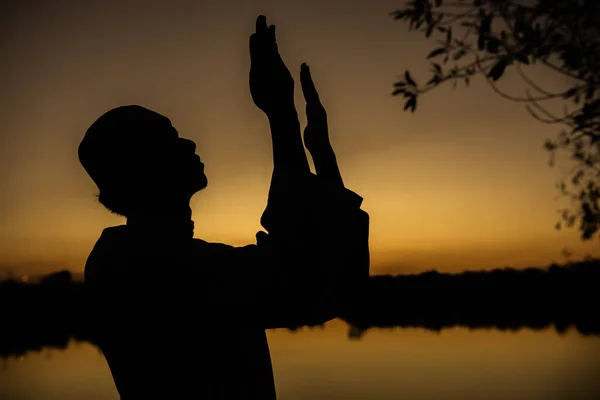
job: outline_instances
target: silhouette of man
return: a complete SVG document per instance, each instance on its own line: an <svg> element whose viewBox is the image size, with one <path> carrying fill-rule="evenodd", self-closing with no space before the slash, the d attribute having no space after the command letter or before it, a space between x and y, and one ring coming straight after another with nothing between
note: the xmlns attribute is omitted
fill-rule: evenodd
<svg viewBox="0 0 600 400"><path fill-rule="evenodd" d="M352 192L292 163L277 162L299 148L287 146L296 129L283 136L289 127L295 127L292 83L292 109L279 96L289 97L289 92L274 90L272 83L285 78L273 62L281 57L273 57L274 28L266 28L265 17L258 17L256 34L251 39L251 92L257 105L267 106L273 139L275 164L268 204L261 220L267 231L257 233L257 244L239 247L192 238L194 226L189 205L191 197L209 184L193 141L181 138L166 117L140 106L122 106L107 112L90 126L79 147L79 160L100 190L99 201L111 211L127 218L127 224L104 229L88 258L85 269L85 280L91 295L90 309L95 337L106 359L121 398L275 399L275 389L265 329L322 323L336 317L348 297L368 275L368 215L359 208L361 199ZM323 108L316 130L322 139L327 135ZM321 151L325 164L331 166L333 152ZM303 88L312 85L308 71L303 69ZM252 81L257 69L262 78ZM316 89L306 97L315 100ZM273 72L266 81L264 70Z"/></svg>

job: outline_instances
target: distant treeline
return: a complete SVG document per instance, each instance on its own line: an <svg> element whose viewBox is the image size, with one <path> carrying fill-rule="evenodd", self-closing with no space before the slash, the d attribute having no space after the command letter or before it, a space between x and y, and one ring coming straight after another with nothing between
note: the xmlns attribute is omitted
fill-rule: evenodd
<svg viewBox="0 0 600 400"><path fill-rule="evenodd" d="M553 327L560 333L572 326L582 334L600 335L600 319L597 307L600 302L600 260L592 260L561 266L553 265L548 268L518 270L509 268L478 272L466 272L458 274L444 274L433 271L416 275L372 276L362 290L353 295L339 317L350 325L349 338L359 338L364 331L373 327L419 327L436 330L458 326L517 330L522 328L541 329ZM0 357L17 356L46 347L66 348L71 339L92 341L88 299L84 283L74 281L67 270L44 277L40 283L31 284L8 280L0 283L0 303L2 307L0 337Z"/></svg>
<svg viewBox="0 0 600 400"><path fill-rule="evenodd" d="M553 265L548 268L515 269L511 268L449 274L432 271L416 275L382 276L371 277L363 293L357 294L356 298L340 317L354 327L350 332L350 337L357 337L365 330L372 327L421 327L438 331L442 329L457 326L472 328L494 328L504 330L517 330L521 328L542 329L553 327L560 333L564 332L570 327L574 327L582 334L600 335L600 314L598 308L600 304L600 260L589 260L563 266Z"/></svg>

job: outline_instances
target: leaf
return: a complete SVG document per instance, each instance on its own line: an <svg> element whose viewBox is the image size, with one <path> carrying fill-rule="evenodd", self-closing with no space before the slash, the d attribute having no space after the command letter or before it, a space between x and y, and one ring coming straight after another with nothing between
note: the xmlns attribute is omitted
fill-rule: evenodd
<svg viewBox="0 0 600 400"><path fill-rule="evenodd" d="M491 26L493 15L492 13L485 15L485 18L482 19L480 28L485 36L489 34L491 30Z"/></svg>
<svg viewBox="0 0 600 400"><path fill-rule="evenodd" d="M414 112L416 108L416 98L414 95L413 97L409 99L405 105L404 110L406 110L409 108L411 108L411 112Z"/></svg>
<svg viewBox="0 0 600 400"><path fill-rule="evenodd" d="M395 20L402 19L406 19L410 18L413 14L414 13L412 9L407 9L403 10L398 10L394 12L391 13L393 14Z"/></svg>
<svg viewBox="0 0 600 400"><path fill-rule="evenodd" d="M585 99L588 100L592 99L595 95L596 87L592 85L587 89Z"/></svg>
<svg viewBox="0 0 600 400"><path fill-rule="evenodd" d="M447 32L446 37L446 42L448 46L451 43L452 39L452 28L450 27Z"/></svg>
<svg viewBox="0 0 600 400"><path fill-rule="evenodd" d="M487 76L491 78L493 81L497 81L503 74L506 68L507 64L507 58L503 57L492 67Z"/></svg>
<svg viewBox="0 0 600 400"><path fill-rule="evenodd" d="M434 75L427 83L427 85L435 84L439 84L440 78L438 75Z"/></svg>
<svg viewBox="0 0 600 400"><path fill-rule="evenodd" d="M566 99L567 99L576 95L578 92L579 91L578 88L571 88L564 93L563 98Z"/></svg>
<svg viewBox="0 0 600 400"><path fill-rule="evenodd" d="M528 55L520 52L515 54L515 58L522 63L526 65L527 65L531 64L529 62Z"/></svg>
<svg viewBox="0 0 600 400"><path fill-rule="evenodd" d="M399 88L397 89L395 89L392 93L393 96L395 96L399 94L404 93L405 89Z"/></svg>
<svg viewBox="0 0 600 400"><path fill-rule="evenodd" d="M553 142L547 139L544 143L544 149L548 151L553 151L557 149L557 145Z"/></svg>
<svg viewBox="0 0 600 400"><path fill-rule="evenodd" d="M425 14L425 20L428 26L434 25L433 16L433 15L431 11L427 11Z"/></svg>
<svg viewBox="0 0 600 400"><path fill-rule="evenodd" d="M493 54L497 54L500 46L502 42L498 39L496 37L492 37L487 39L487 44L486 42L487 50L487 51Z"/></svg>
<svg viewBox="0 0 600 400"><path fill-rule="evenodd" d="M425 58L429 59L445 53L447 52L447 48L439 48L434 50Z"/></svg>
<svg viewBox="0 0 600 400"><path fill-rule="evenodd" d="M462 58L466 55L466 51L465 50L461 50L457 52L453 55L453 60L456 61L460 60Z"/></svg>
<svg viewBox="0 0 600 400"><path fill-rule="evenodd" d="M429 24L428 28L427 29L425 34L426 38L429 38L431 35L435 27L435 24Z"/></svg>
<svg viewBox="0 0 600 400"><path fill-rule="evenodd" d="M481 20L478 31L478 44L479 50L484 50L485 46L485 42L490 32L492 19L492 15L485 15L485 12L481 12L480 8L480 16Z"/></svg>
<svg viewBox="0 0 600 400"><path fill-rule="evenodd" d="M434 70L437 75L441 75L442 73L442 69L440 65L436 63L433 63L431 64L434 69Z"/></svg>
<svg viewBox="0 0 600 400"><path fill-rule="evenodd" d="M442 1L444 0L435 0L435 5L436 7L440 7L442 5Z"/></svg>
<svg viewBox="0 0 600 400"><path fill-rule="evenodd" d="M408 85L410 85L416 87L416 83L415 82L410 75L409 71L407 69L405 72L405 79Z"/></svg>
<svg viewBox="0 0 600 400"><path fill-rule="evenodd" d="M481 52L482 51L485 49L485 35L484 35L480 33L478 37L478 48Z"/></svg>
<svg viewBox="0 0 600 400"><path fill-rule="evenodd" d="M582 178L584 177L585 173L583 170L579 170L572 178L571 181L573 185L579 185Z"/></svg>

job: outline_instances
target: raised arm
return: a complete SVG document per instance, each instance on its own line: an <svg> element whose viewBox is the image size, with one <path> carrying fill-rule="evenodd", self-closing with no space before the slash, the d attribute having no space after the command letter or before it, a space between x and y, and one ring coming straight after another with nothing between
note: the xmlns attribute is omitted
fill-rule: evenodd
<svg viewBox="0 0 600 400"><path fill-rule="evenodd" d="M330 184L338 186L344 187L343 180L339 169L334 151L329 139L328 131L327 116L326 111L321 102L317 91L311 76L310 70L306 63L303 63L300 71L301 84L306 104L307 125L304 131L304 144L309 151L313 159L315 165L316 173Z"/></svg>
<svg viewBox="0 0 600 400"><path fill-rule="evenodd" d="M268 117L271 130L273 148L274 168L302 174L309 174L310 170L300 135L300 125L294 102L294 81L279 52L276 40L274 25L267 26L265 16L259 16L256 21L256 31L250 37L250 49L251 65L249 79L251 95L255 103Z"/></svg>
<svg viewBox="0 0 600 400"><path fill-rule="evenodd" d="M334 154L328 140L326 115L306 67L300 72L309 118L305 141L315 161L317 175L311 174L302 141L299 122L294 103L294 81L278 52L274 26L267 27L265 16L260 16L256 23L256 32L250 36L251 69L250 74L250 87L253 101L269 118L273 143L274 169L267 207L260 222L269 233L257 233L257 244L238 248L219 244L220 259L227 260L225 270L215 272L212 281L220 283L211 287L212 298L224 300L228 308L238 316L245 315L266 327L296 326L323 322L336 316L343 298L355 284L368 276L369 270L368 237L368 215L360 209L362 198L344 187ZM318 141L324 138L327 145L312 145L311 137Z"/></svg>

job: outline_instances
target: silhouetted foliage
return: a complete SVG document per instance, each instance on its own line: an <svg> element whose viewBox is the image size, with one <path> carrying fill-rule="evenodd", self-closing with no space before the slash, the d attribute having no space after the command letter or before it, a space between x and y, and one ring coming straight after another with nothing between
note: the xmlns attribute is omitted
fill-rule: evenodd
<svg viewBox="0 0 600 400"><path fill-rule="evenodd" d="M408 70L396 84L392 95L403 95L406 99L404 110L415 111L418 96L447 82L452 82L455 88L460 80L467 86L474 75L482 75L496 93L512 101L524 103L532 116L543 123L566 125L555 140L546 140L544 147L550 154L550 166L554 165L556 150L568 151L575 165L557 185L560 193L572 200L573 208L559 210L561 217L555 228L572 227L578 222L582 240L591 239L600 228L600 22L600 3L596 0L451 0L411 0L403 8L391 13L394 19L408 22L410 30L422 30L427 38L441 37L426 58L431 60L431 77L424 85L417 84ZM563 91L554 91L543 88L525 70L530 64L549 68L570 83ZM526 95L520 97L507 94L498 88L495 83L502 78L508 68L514 68L522 80ZM547 107L553 102L564 107L563 115L558 115Z"/></svg>
<svg viewBox="0 0 600 400"><path fill-rule="evenodd" d="M65 271L50 275L42 279L39 284L23 283L12 280L0 282L0 304L2 304L2 329L0 329L0 357L18 356L23 355L29 351L39 351L44 347L50 347L62 349L66 348L70 340L89 340L90 336L89 321L82 316L88 303L85 287L83 283L65 279L70 273Z"/></svg>
<svg viewBox="0 0 600 400"><path fill-rule="evenodd" d="M596 312L597 288L600 282L600 260L590 260L565 266L553 265L546 269L515 270L510 268L481 272L466 272L459 274L445 274L432 271L416 275L372 276L361 293L351 297L339 317L350 325L348 335L350 339L359 339L366 330L373 327L421 327L435 331L456 326L516 330L521 328L542 329L552 326L560 333L572 325L582 334L600 335L600 320ZM38 351L45 347L66 348L70 340L84 340L95 343L93 329L94 315L87 312L94 306L83 282L64 281L60 284L44 278L40 284L21 283L11 280L0 283L0 304L4 304L0 334L0 357L20 356L30 351ZM228 329L245 326L244 320L228 325ZM275 299L273 307L278 306Z"/></svg>
<svg viewBox="0 0 600 400"><path fill-rule="evenodd" d="M470 271L457 274L449 274L432 271L416 275L384 276L372 276L365 289L340 317L355 327L348 335L353 338L361 337L361 332L371 327L423 327L434 330L458 326L515 330L525 327L538 330L554 326L558 332L563 332L572 324L581 334L600 334L600 321L596 308L597 297L596 292L600 279L600 260L589 260L562 266L553 265L546 269L530 268L519 270L509 268L486 271Z"/></svg>
<svg viewBox="0 0 600 400"><path fill-rule="evenodd" d="M46 276L41 279L40 283L47 285L67 285L72 283L72 273L67 270L63 270Z"/></svg>

